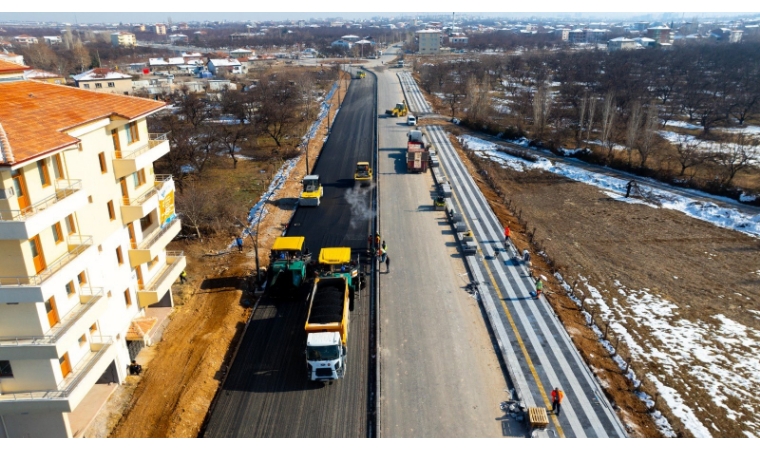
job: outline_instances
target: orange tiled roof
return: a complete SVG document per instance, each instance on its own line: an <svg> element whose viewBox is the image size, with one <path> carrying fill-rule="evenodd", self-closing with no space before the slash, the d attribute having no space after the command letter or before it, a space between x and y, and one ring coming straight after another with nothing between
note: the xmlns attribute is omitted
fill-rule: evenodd
<svg viewBox="0 0 760 450"><path fill-rule="evenodd" d="M0 73L17 72L22 72L26 70L30 69L30 67L23 65L18 64L4 59L0 59Z"/></svg>
<svg viewBox="0 0 760 450"><path fill-rule="evenodd" d="M115 94L92 92L76 88L34 81L0 82L0 122L6 133L15 161L20 162L57 149L78 143L78 139L69 135L64 131L95 120L117 115L128 119L133 119L158 110L165 106L166 103ZM0 164L9 165L7 161L0 160Z"/></svg>

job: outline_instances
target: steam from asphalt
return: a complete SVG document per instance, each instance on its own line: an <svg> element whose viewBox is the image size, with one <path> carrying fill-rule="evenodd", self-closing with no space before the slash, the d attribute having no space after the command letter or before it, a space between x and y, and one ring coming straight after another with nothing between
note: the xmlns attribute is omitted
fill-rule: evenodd
<svg viewBox="0 0 760 450"><path fill-rule="evenodd" d="M353 229L359 228L365 221L373 219L375 216L375 212L371 209L370 196L368 194L374 188L374 182L367 186L355 186L352 188L345 191L344 197L351 209L351 213L350 228Z"/></svg>

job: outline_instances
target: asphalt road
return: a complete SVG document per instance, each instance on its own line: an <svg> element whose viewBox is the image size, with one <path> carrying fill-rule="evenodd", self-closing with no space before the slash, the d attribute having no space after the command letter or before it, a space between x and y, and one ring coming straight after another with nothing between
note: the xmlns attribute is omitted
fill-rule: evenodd
<svg viewBox="0 0 760 450"><path fill-rule="evenodd" d="M406 133L412 128L405 126L405 118L385 118L383 112L404 98L395 69L378 67L379 158L378 169L380 231L388 246L388 254L392 261L389 273L380 273L380 376L379 437L480 437L527 436L527 429L507 419L499 408L499 402L507 399L504 391L508 386L478 302L464 290L470 281L452 231L442 212L433 210L431 196L435 186L430 173L407 174L405 168Z"/></svg>
<svg viewBox="0 0 760 450"><path fill-rule="evenodd" d="M370 305L369 289L365 289L350 316L347 372L345 378L328 385L308 381L306 377L304 325L307 305L302 301L273 302L265 297L258 306L243 337L238 353L210 414L204 437L366 437L368 433L368 410L370 399L368 372L371 357L369 331ZM360 80L353 80L318 162L312 172L320 175L325 191L320 207L298 207L287 234L306 237L306 245L316 257L322 247L348 246L362 254L366 248L372 214L370 210L370 189L353 190L353 175L357 161L371 161L375 138L375 78L370 76Z"/></svg>

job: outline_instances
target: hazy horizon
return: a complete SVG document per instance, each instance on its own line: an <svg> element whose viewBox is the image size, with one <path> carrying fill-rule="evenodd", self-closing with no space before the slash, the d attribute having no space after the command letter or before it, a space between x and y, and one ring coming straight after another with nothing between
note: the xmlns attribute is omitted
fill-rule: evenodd
<svg viewBox="0 0 760 450"><path fill-rule="evenodd" d="M166 22L170 19L175 22L228 21L232 22L325 19L329 18L351 20L370 19L374 17L384 17L407 18L436 16L451 17L451 13L433 12L408 12L215 12L211 13L195 12L9 12L0 14L0 22L21 21L80 23L119 23ZM512 19L524 20L534 18L538 19L591 20L677 20L682 18L709 17L735 17L760 16L757 12L630 12L545 12L457 12L457 17L472 17Z"/></svg>

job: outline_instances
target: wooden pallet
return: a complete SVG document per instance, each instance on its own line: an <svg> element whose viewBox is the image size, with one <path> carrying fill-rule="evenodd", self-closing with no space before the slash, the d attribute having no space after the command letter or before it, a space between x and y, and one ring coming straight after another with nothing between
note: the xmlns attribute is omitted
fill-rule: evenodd
<svg viewBox="0 0 760 450"><path fill-rule="evenodd" d="M548 426L549 422L546 408L534 407L529 407L528 410L529 417L529 421L531 428L536 429L544 429Z"/></svg>

